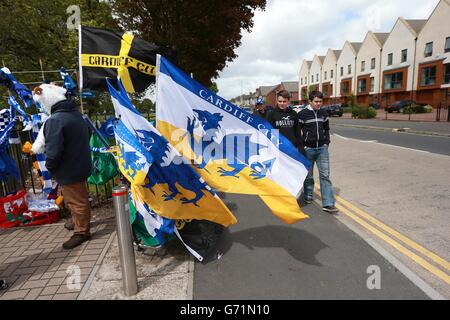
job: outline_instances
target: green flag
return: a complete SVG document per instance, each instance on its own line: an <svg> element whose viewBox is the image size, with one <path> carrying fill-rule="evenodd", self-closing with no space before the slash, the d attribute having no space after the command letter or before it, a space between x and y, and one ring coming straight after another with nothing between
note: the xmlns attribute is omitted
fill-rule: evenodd
<svg viewBox="0 0 450 320"><path fill-rule="evenodd" d="M112 154L107 153L95 152L91 152L92 169L92 173L88 180L88 184L94 184L98 185L106 183L113 178L119 173L116 162ZM100 148L104 146L101 141L99 137L94 133L90 139L90 147Z"/></svg>

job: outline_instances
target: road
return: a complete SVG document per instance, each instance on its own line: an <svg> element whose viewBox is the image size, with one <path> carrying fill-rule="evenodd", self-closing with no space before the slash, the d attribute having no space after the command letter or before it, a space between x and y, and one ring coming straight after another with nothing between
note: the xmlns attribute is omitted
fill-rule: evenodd
<svg viewBox="0 0 450 320"><path fill-rule="evenodd" d="M288 300L303 299L427 299L426 295L357 235L331 215L323 212L315 203L304 207L304 212L309 214L311 218L290 226L284 224L274 217L256 196L228 195L224 202L237 204L236 216L239 223L230 227L223 237L219 252L224 253L220 259L206 264L196 263L194 275L194 299L204 300L211 299L262 299ZM370 275L367 271L370 266L380 267L381 281L381 289L368 290L367 281Z"/></svg>
<svg viewBox="0 0 450 320"><path fill-rule="evenodd" d="M333 126L330 150L332 179L340 213L336 215L329 215L321 210L319 197L310 205L302 207L311 218L291 226L285 225L275 218L257 197L227 194L225 201L237 205L235 212L239 222L224 234L220 250L223 254L222 258L206 264L196 263L194 277L194 299L407 299L450 298L449 258L450 210L450 177L448 167L450 163L448 143L450 138L418 135ZM367 282L370 275L367 270L374 267L380 267L381 281L380 289L368 289Z"/></svg>
<svg viewBox="0 0 450 320"><path fill-rule="evenodd" d="M331 133L337 134L343 137L360 140L370 141L402 147L450 156L450 137L412 134L401 132L384 131L337 126L333 126L331 132Z"/></svg>

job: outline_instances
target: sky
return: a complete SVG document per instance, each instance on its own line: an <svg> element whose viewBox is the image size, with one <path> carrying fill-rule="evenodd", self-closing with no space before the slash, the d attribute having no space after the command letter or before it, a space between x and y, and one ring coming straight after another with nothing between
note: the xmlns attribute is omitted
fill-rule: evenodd
<svg viewBox="0 0 450 320"><path fill-rule="evenodd" d="M238 57L227 65L216 80L220 96L229 100L242 94L253 92L260 86L276 85L284 81L298 81L298 75L303 59L313 60L314 54L325 55L329 48L341 50L346 40L353 42L362 42L368 31L381 32L390 32L399 17L403 17L407 19L427 19L440 0L267 0L266 11L256 11L254 18L254 26L251 32L243 32L242 44L236 51Z"/></svg>

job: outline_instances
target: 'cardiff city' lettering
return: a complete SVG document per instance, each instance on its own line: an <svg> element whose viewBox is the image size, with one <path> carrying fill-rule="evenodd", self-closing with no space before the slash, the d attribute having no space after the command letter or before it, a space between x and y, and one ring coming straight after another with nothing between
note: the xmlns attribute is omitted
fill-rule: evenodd
<svg viewBox="0 0 450 320"><path fill-rule="evenodd" d="M216 96L207 92L207 91L203 89L199 91L199 95L202 99L207 101L219 108L236 117L244 121L249 124L253 123L253 116L249 115L240 109L234 106L230 105ZM257 129L261 131L262 130L267 129L264 124L261 123L256 125ZM265 133L266 137L268 135Z"/></svg>

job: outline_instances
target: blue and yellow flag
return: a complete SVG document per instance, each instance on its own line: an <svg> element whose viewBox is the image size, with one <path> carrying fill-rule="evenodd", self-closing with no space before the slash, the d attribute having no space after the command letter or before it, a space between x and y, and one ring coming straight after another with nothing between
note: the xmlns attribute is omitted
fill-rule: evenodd
<svg viewBox="0 0 450 320"><path fill-rule="evenodd" d="M187 219L208 220L226 226L236 223L237 220L217 195L192 167L178 152L139 112L131 103L121 82L118 80L119 92L107 81L117 118L120 118L114 129L117 143L116 155L119 167L123 175L130 181L133 198L138 198L149 205L158 215L171 219Z"/></svg>
<svg viewBox="0 0 450 320"><path fill-rule="evenodd" d="M266 121L230 103L195 81L163 57L158 55L157 68L157 128L172 145L190 162L194 163L197 171L206 182L218 190L225 192L258 195L278 218L287 223L291 224L308 217L301 210L296 200L300 193L309 168L310 163L287 138L281 135Z"/></svg>

